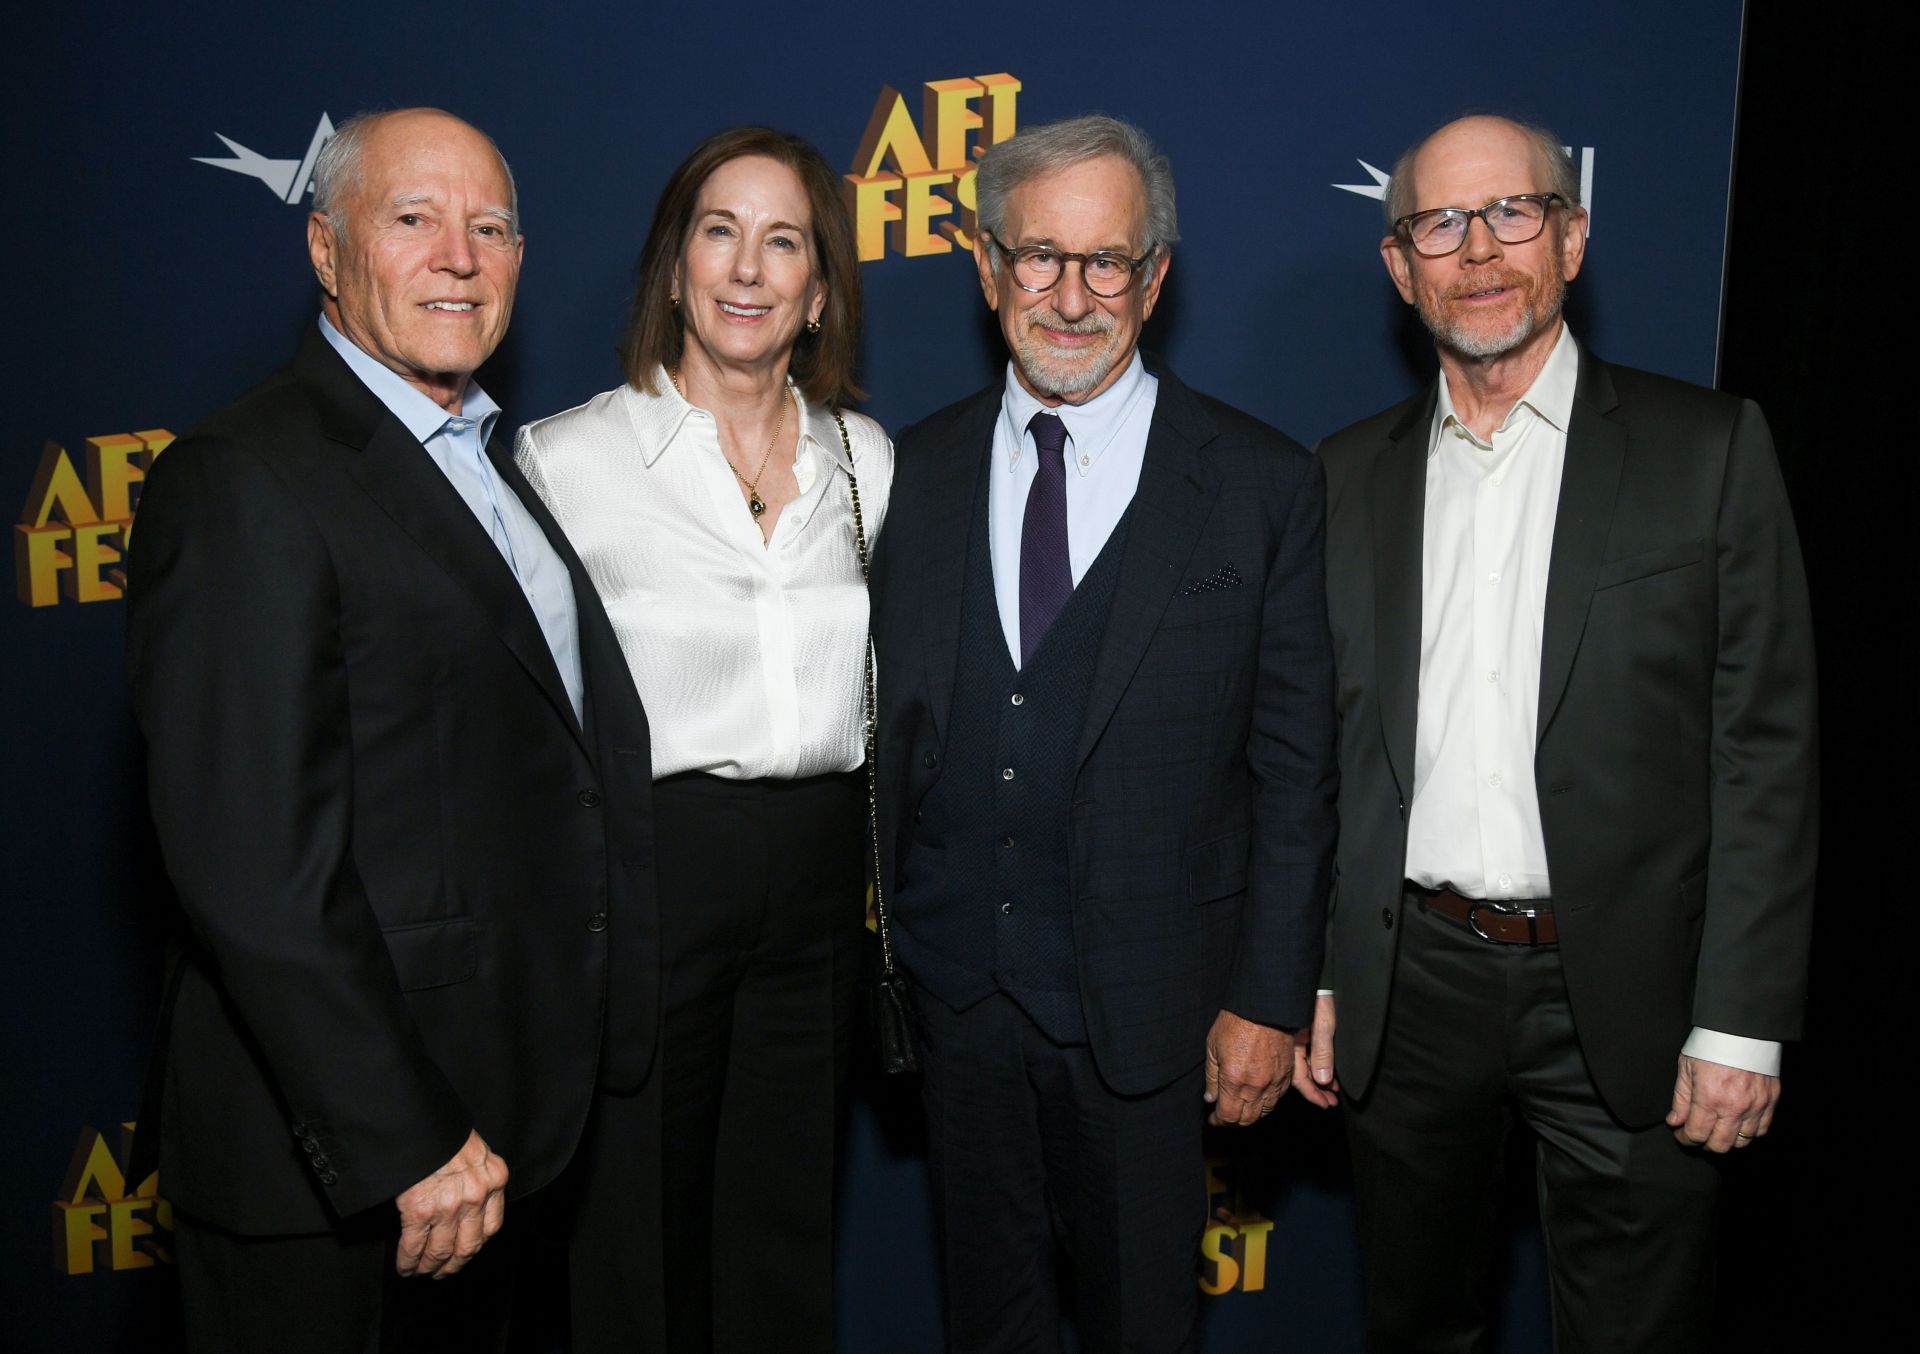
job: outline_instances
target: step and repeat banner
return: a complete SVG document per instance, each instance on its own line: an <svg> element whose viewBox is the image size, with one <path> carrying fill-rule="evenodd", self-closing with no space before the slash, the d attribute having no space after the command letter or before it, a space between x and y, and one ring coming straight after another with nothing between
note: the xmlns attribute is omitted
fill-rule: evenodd
<svg viewBox="0 0 1920 1354"><path fill-rule="evenodd" d="M1311 442L1428 380L1432 356L1379 264L1382 183L1400 150L1435 124L1467 111L1513 112L1557 129L1576 161L1593 219L1592 248L1569 310L1582 339L1611 359L1710 384L1714 374L1742 15L1738 0L1472 7L1403 0L1356 6L1115 1L1088 9L1017 6L336 4L297 10L247 4L101 5L80 1L15 16L1 82L10 186L0 411L0 507L12 511L11 597L0 598L1 835L0 1060L0 1326L11 1348L82 1351L177 1347L168 1289L170 1216L164 1180L129 1175L127 1150L157 1000L163 908L123 670L123 556L146 470L179 433L286 360L318 307L303 238L314 158L336 124L358 110L431 103L458 112L495 136L517 174L529 243L511 333L482 377L515 423L570 406L619 382L615 351L651 206L668 172L700 137L729 124L764 122L802 133L841 169L865 267L867 411L893 429L997 378L1005 358L972 274L973 168L981 151L1037 121L1101 110L1144 126L1173 159L1183 236L1147 339L1187 381ZM1219 1137L1208 1169L1214 1211L1198 1265L1206 1350L1358 1348L1357 1257L1339 1123L1292 1103L1254 1133ZM850 1352L937 1349L939 1300L920 1131L911 1088L864 1084L856 1096L842 1196L841 1343ZM1519 1222L1509 1269L1508 1349L1541 1348L1545 1310L1537 1239Z"/></svg>

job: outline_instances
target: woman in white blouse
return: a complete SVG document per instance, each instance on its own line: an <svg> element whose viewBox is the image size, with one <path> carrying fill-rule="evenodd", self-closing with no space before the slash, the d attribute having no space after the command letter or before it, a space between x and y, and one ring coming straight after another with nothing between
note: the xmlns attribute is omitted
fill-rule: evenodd
<svg viewBox="0 0 1920 1354"><path fill-rule="evenodd" d="M863 912L865 805L863 675L869 619L855 521L871 547L886 515L893 447L876 422L838 407L861 394L851 381L860 312L859 266L836 175L812 146L785 133L749 126L711 136L673 174L655 208L623 349L626 384L520 431L516 460L583 560L609 613L648 716L651 738L662 1001L659 1042L645 1083L602 1094L580 1167L584 1216L573 1258L574 1348L829 1350L832 1337L832 1187Z"/></svg>

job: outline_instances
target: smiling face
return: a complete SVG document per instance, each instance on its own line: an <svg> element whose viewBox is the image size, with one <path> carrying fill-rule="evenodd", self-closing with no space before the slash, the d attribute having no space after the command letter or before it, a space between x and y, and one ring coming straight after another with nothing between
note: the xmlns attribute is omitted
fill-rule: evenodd
<svg viewBox="0 0 1920 1354"><path fill-rule="evenodd" d="M691 370L706 366L761 374L784 374L801 327L818 318L826 302L825 287L818 279L808 197L796 173L773 158L755 155L730 160L711 172L700 191L674 280L686 339L683 362Z"/></svg>
<svg viewBox="0 0 1920 1354"><path fill-rule="evenodd" d="M1539 236L1519 244L1501 244L1481 219L1470 220L1466 241L1456 253L1436 258L1423 257L1393 234L1381 241L1381 254L1403 299L1412 303L1441 348L1466 359L1491 359L1538 346L1549 350L1559 334L1557 320L1568 284L1578 273L1584 256L1586 211L1555 203ZM1427 140L1410 165L1412 211L1454 206L1473 209L1505 196L1550 191L1553 183L1534 143L1519 129L1501 119L1475 117L1451 124Z"/></svg>
<svg viewBox="0 0 1920 1354"><path fill-rule="evenodd" d="M512 190L499 154L477 130L445 114L421 112L391 115L369 128L360 151L357 180L336 208L344 220L344 236L318 211L308 219L310 257L323 289L325 314L346 338L444 407L456 411L468 378L495 349L508 325L524 248L512 218Z"/></svg>
<svg viewBox="0 0 1920 1354"><path fill-rule="evenodd" d="M1137 272L1129 289L1117 297L1101 298L1086 289L1079 263L1068 263L1052 289L1034 294L1016 285L1011 262L1002 253L995 267L992 242L983 231L975 244L976 261L987 302L998 315L1021 385L1047 405L1083 404L1110 386L1129 366L1145 321L1152 312L1171 257L1162 248ZM1074 253L1109 251L1136 258L1147 250L1145 188L1137 171L1123 159L1108 154L1021 182L1006 197L1001 244L1010 249L1043 244Z"/></svg>

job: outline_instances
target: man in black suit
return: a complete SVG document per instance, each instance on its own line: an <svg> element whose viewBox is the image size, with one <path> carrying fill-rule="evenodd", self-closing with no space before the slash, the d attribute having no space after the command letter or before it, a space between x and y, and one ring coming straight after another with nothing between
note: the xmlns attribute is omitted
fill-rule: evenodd
<svg viewBox="0 0 1920 1354"><path fill-rule="evenodd" d="M652 1046L647 726L612 634L585 574L492 429L498 410L471 377L506 331L523 248L511 175L489 139L449 114L408 110L352 120L322 152L307 235L324 309L292 364L167 450L146 484L130 566L129 641L133 699L148 743L151 808L184 920L160 1045L159 1150L184 1295L189 1344L197 1351L496 1347L529 1233L525 1217L573 1157L600 1073L638 1081Z"/></svg>
<svg viewBox="0 0 1920 1354"><path fill-rule="evenodd" d="M1141 364L1136 341L1159 296L1177 234L1170 166L1136 127L1094 116L1027 130L988 152L979 169L978 276L1013 356L1004 380L901 433L890 520L875 571L881 713L880 836L899 952L918 989L934 1182L944 1235L948 1339L957 1351L1056 1347L1059 1313L1055 1252L1063 1253L1085 1348L1167 1350L1185 1347L1197 1312L1194 1260L1205 1217L1202 1121L1254 1124L1287 1087L1294 1034L1311 1015L1333 825L1331 669L1322 585L1322 480L1313 458L1276 431Z"/></svg>
<svg viewBox="0 0 1920 1354"><path fill-rule="evenodd" d="M1559 1350L1699 1350L1709 1345L1715 1156L1764 1136L1778 1095L1779 1043L1800 1033L1816 832L1814 671L1807 597L1790 513L1764 420L1751 403L1603 362L1578 347L1559 314L1587 244L1578 180L1556 136L1502 118L1450 123L1403 156L1391 181L1383 256L1396 286L1434 334L1442 375L1432 389L1326 440L1330 608L1340 680L1341 834L1325 993L1295 1081L1318 1104L1344 1088L1367 1261L1369 1347L1374 1350L1484 1350L1496 1241L1495 1163L1512 1119L1534 1129Z"/></svg>

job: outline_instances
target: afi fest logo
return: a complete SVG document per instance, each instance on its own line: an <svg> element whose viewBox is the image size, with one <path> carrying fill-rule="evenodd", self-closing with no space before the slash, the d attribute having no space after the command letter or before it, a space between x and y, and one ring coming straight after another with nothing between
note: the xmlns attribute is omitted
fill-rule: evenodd
<svg viewBox="0 0 1920 1354"><path fill-rule="evenodd" d="M1379 169L1362 158L1356 161L1369 176L1373 182L1361 184L1330 184L1332 188L1377 200L1384 201L1391 173ZM1595 147L1587 146L1579 148L1578 160L1582 203L1589 213L1588 235L1591 233ZM1575 158L1575 147L1561 147L1570 160ZM1469 204L1451 204L1462 206Z"/></svg>
<svg viewBox="0 0 1920 1354"><path fill-rule="evenodd" d="M335 132L328 113L322 112L303 158L295 159L274 159L266 157L220 133L214 134L233 153L229 158L191 156L197 162L248 176L259 180L282 201L288 204L298 204L310 189L314 163L322 148Z"/></svg>
<svg viewBox="0 0 1920 1354"><path fill-rule="evenodd" d="M17 597L22 604L37 608L57 605L63 597L81 603L115 600L123 595L127 577L120 565L133 528L135 486L145 479L154 459L176 439L167 429L103 435L85 439L84 478L63 446L48 441L13 533Z"/></svg>
<svg viewBox="0 0 1920 1354"><path fill-rule="evenodd" d="M172 1232L171 1206L158 1195L158 1171L138 1183L127 1180L124 1167L131 1161L134 1123L123 1123L118 1156L109 1148L105 1136L88 1126L82 1130L60 1192L52 1206L54 1269L64 1275L90 1274L101 1268L115 1271L147 1268L173 1261L166 1243Z"/></svg>
<svg viewBox="0 0 1920 1354"><path fill-rule="evenodd" d="M1214 1297L1232 1292L1256 1292L1265 1289L1268 1265L1268 1242L1274 1223L1243 1200L1233 1163L1225 1157L1207 1158L1207 1188L1212 1219L1202 1235L1197 1280L1202 1292Z"/></svg>
<svg viewBox="0 0 1920 1354"><path fill-rule="evenodd" d="M976 227L975 164L988 148L1012 137L1016 129L1016 101L1022 83L1010 74L1002 73L928 81L923 87L920 125L916 125L905 95L889 86L882 90L854 158L853 171L844 176L843 194L855 225L858 256L862 262L878 260L889 252L912 257L971 250Z"/></svg>

